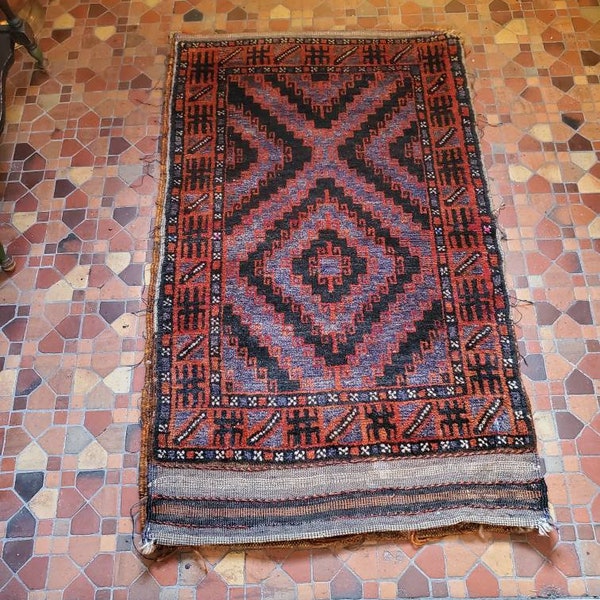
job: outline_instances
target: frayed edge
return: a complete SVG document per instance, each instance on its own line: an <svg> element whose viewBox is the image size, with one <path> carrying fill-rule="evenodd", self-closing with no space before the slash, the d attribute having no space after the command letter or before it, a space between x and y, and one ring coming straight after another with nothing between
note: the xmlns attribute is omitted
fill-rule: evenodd
<svg viewBox="0 0 600 600"><path fill-rule="evenodd" d="M156 553L158 545L156 540L149 540L143 543L139 548L139 553L146 557L149 557Z"/></svg>
<svg viewBox="0 0 600 600"><path fill-rule="evenodd" d="M166 546L159 543L154 538L146 541L137 549L139 556L145 560L159 563L168 561L174 557L180 560L186 554L191 555L191 557L205 574L208 572L208 565L201 552L200 547L194 546Z"/></svg>
<svg viewBox="0 0 600 600"><path fill-rule="evenodd" d="M548 519L540 519L537 525L538 535L547 537L551 534L554 529L553 525L552 525Z"/></svg>

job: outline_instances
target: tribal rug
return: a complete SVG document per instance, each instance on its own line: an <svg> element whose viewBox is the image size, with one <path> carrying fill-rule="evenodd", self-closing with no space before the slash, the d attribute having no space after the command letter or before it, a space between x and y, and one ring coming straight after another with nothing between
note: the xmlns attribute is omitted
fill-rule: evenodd
<svg viewBox="0 0 600 600"><path fill-rule="evenodd" d="M141 476L144 551L164 546L277 542L375 532L412 532L474 524L549 530L546 490L537 459L530 408L520 381L504 281L458 38L434 32L388 37L332 36L194 39L175 37L167 84L163 144L164 179L159 211L160 231L156 242L149 351L150 367L143 412L144 436Z"/></svg>

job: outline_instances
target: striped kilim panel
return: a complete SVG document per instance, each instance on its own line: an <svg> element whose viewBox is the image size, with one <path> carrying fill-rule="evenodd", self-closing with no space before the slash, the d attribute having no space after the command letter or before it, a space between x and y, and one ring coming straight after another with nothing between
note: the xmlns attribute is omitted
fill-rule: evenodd
<svg viewBox="0 0 600 600"><path fill-rule="evenodd" d="M174 39L164 111L164 175L155 256L149 350L150 368L144 408L144 452L140 485L146 501L144 540L148 546L276 542L382 531L418 531L467 523L547 529L547 499L536 455L530 408L520 381L506 293L459 41L449 34L421 34L363 38L320 34L309 37Z"/></svg>

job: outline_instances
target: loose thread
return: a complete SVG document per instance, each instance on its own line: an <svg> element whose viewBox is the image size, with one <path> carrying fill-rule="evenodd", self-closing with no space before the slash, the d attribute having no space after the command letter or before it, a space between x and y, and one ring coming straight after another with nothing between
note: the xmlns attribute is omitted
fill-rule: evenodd
<svg viewBox="0 0 600 600"><path fill-rule="evenodd" d="M544 536L546 537L550 535L554 529L554 528L551 523L544 519L541 519L538 523L538 533L540 536Z"/></svg>
<svg viewBox="0 0 600 600"><path fill-rule="evenodd" d="M507 297L510 303L511 311L514 316L515 312L518 317L516 320L512 315L511 317L511 321L513 325L519 325L522 320L524 315L519 308L523 306L533 306L535 303L529 300L519 298L511 294L507 294Z"/></svg>
<svg viewBox="0 0 600 600"><path fill-rule="evenodd" d="M477 126L481 129L484 128L479 124L483 122L483 126L495 128L500 127L504 125L504 123L500 122L496 123L492 123L483 115L478 115L476 118L476 122Z"/></svg>
<svg viewBox="0 0 600 600"><path fill-rule="evenodd" d="M437 538L431 537L427 537L424 535L419 535L417 531L413 531L410 535L410 540L411 544L415 547L421 547Z"/></svg>
<svg viewBox="0 0 600 600"><path fill-rule="evenodd" d="M138 548L136 541L136 531L140 509L143 503L146 502L147 498L142 498L130 507L130 516L132 525L131 538L131 545L135 553L140 559L144 560L148 558L146 544L142 544L142 546Z"/></svg>
<svg viewBox="0 0 600 600"><path fill-rule="evenodd" d="M514 301L514 304L511 304L512 307L516 307L522 305L535 305L535 302L530 300L524 299L519 298L512 294L508 294L508 298L513 301Z"/></svg>
<svg viewBox="0 0 600 600"><path fill-rule="evenodd" d="M147 90L149 96L155 91L159 91L164 92L164 88L162 86L162 81L157 81L152 87ZM154 107L161 107L163 103L154 103L145 101L137 98L133 98L132 100L138 104ZM166 57L166 61L168 62L168 57Z"/></svg>
<svg viewBox="0 0 600 600"><path fill-rule="evenodd" d="M142 498L130 508L130 515L132 523L131 542L132 547L136 555L141 559L145 561L160 562L166 560L178 551L178 549L159 545L155 540L147 540L138 546L136 542L136 531L138 523L139 510L143 503L147 502L147 498Z"/></svg>
<svg viewBox="0 0 600 600"><path fill-rule="evenodd" d="M492 214L496 230L499 235L500 240L505 241L508 239L506 232L502 225L499 224L498 219L500 214L506 207L506 203L502 202L498 207L492 210Z"/></svg>
<svg viewBox="0 0 600 600"><path fill-rule="evenodd" d="M485 534L485 529L483 525L480 525L477 531L477 534L481 540L486 541L487 541L487 537Z"/></svg>

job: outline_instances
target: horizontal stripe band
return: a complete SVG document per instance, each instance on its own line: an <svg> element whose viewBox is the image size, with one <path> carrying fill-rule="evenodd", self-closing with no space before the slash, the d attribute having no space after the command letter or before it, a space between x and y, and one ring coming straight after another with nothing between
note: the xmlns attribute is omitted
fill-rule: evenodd
<svg viewBox="0 0 600 600"><path fill-rule="evenodd" d="M199 468L181 469L152 465L149 472L149 495L154 496L168 496L176 498L207 498L241 500L281 500L359 491L370 492L381 488L408 489L442 485L468 485L473 483L488 484L498 483L509 484L514 483L519 484L540 479L541 474L537 457L530 453L504 455L482 454L467 457L451 456L443 458L411 458L376 462L365 461L316 467L237 471L233 470Z"/></svg>
<svg viewBox="0 0 600 600"><path fill-rule="evenodd" d="M501 527L538 528L539 523L547 518L543 512L523 510L500 510L472 507L462 507L416 515L390 516L349 520L345 519L334 520L317 518L296 524L293 528L293 539L302 540L310 540L336 537L342 535L351 535L386 532L390 535L394 532L407 532L439 528L450 528L462 523L475 523ZM163 523L156 523L149 521L145 534L157 543L167 545L195 545L198 539L202 539L203 544L230 544L263 543L285 541L290 539L290 530L264 522L251 529L240 528L228 530L214 522L212 527L202 528L189 528Z"/></svg>

